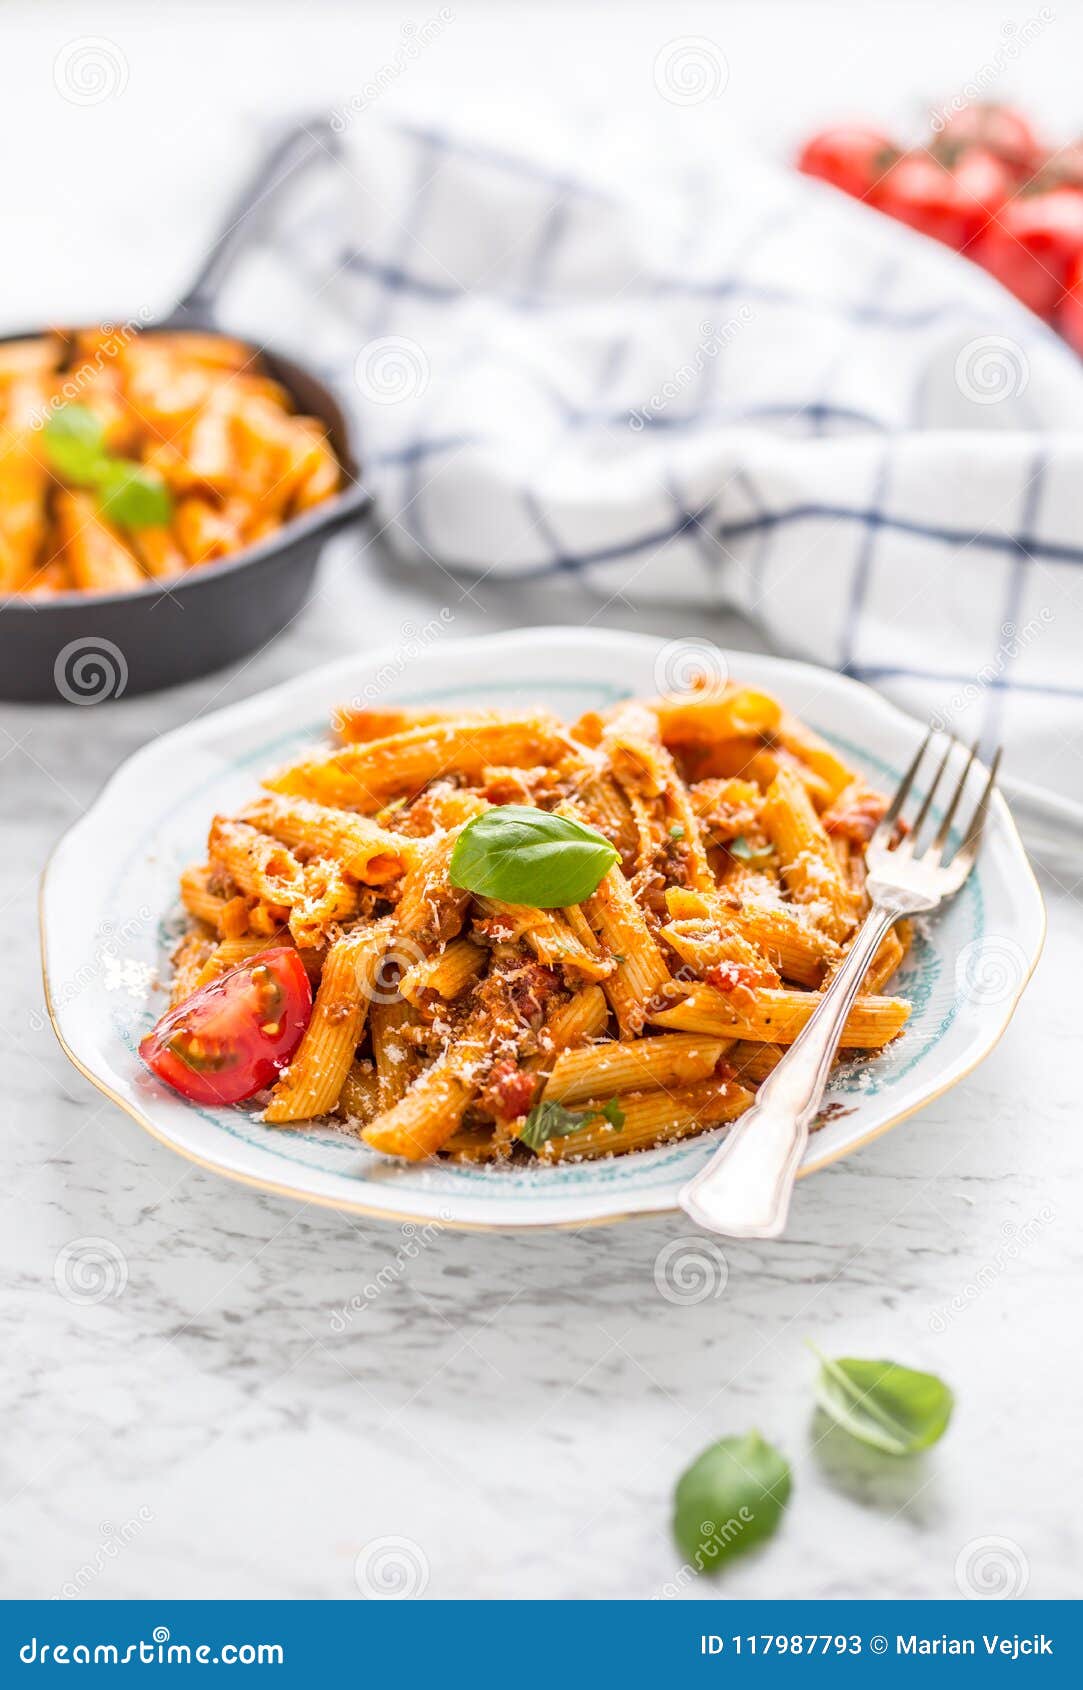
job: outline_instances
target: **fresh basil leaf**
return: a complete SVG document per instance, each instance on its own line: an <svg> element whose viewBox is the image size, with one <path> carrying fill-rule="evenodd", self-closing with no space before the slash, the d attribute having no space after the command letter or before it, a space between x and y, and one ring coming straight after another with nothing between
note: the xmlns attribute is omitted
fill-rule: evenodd
<svg viewBox="0 0 1083 1690"><path fill-rule="evenodd" d="M622 1111L616 1098L609 1099L599 1113L618 1131L624 1128L626 1117L624 1111Z"/></svg>
<svg viewBox="0 0 1083 1690"><path fill-rule="evenodd" d="M583 1126L589 1117L583 1112L569 1110L554 1099L534 1106L527 1115L519 1132L520 1141L537 1152L548 1140L568 1135Z"/></svg>
<svg viewBox="0 0 1083 1690"><path fill-rule="evenodd" d="M749 843L742 834L729 842L728 848L731 854L747 864L754 866L761 865L769 861L773 854L773 849L770 845L756 846Z"/></svg>
<svg viewBox="0 0 1083 1690"><path fill-rule="evenodd" d="M599 1110L575 1111L554 1100L545 1101L533 1107L525 1118L518 1136L527 1147L537 1152L548 1140L569 1135L594 1120L604 1118L618 1130L624 1126L625 1116L614 1097Z"/></svg>
<svg viewBox="0 0 1083 1690"><path fill-rule="evenodd" d="M705 1450L680 1478L675 1491L674 1534L681 1549L698 1571L717 1571L723 1561L770 1537L777 1528L791 1491L791 1469L782 1454L754 1431L741 1436L723 1438Z"/></svg>
<svg viewBox="0 0 1083 1690"><path fill-rule="evenodd" d="M47 454L52 468L67 481L79 486L92 486L99 480L108 461L105 449L103 425L93 411L85 406L69 403L55 410L45 425L43 435Z"/></svg>
<svg viewBox="0 0 1083 1690"><path fill-rule="evenodd" d="M888 1361L851 1358L828 1359L816 1352L822 1364L816 1385L816 1400L825 1413L851 1436L889 1454L900 1456L923 1450L938 1441L948 1426L954 1403L953 1391L937 1376Z"/></svg>
<svg viewBox="0 0 1083 1690"><path fill-rule="evenodd" d="M449 876L454 886L505 902L551 909L576 904L590 896L619 856L613 844L600 833L574 820L527 806L507 805L483 812L466 825L458 839L451 858Z"/></svg>
<svg viewBox="0 0 1083 1690"><path fill-rule="evenodd" d="M99 483L99 500L103 514L114 524L131 530L166 526L171 520L173 505L169 490L160 476L133 461L118 459L110 461Z"/></svg>

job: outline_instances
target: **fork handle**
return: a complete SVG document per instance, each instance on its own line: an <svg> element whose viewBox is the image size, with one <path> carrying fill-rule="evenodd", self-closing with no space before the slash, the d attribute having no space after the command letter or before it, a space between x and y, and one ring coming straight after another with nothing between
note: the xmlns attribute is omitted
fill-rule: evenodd
<svg viewBox="0 0 1083 1690"><path fill-rule="evenodd" d="M679 1192L678 1203L692 1219L707 1230L737 1238L776 1238L784 1231L794 1182L812 1122L823 1096L833 1058L842 1039L845 1024L868 967L881 942L900 914L875 905L858 933L845 960L803 1031L757 1092L754 1104L738 1121L708 1165Z"/></svg>

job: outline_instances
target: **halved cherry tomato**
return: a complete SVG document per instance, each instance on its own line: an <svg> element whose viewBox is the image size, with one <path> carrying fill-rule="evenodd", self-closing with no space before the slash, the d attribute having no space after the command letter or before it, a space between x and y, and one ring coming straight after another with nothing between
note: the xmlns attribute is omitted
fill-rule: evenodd
<svg viewBox="0 0 1083 1690"><path fill-rule="evenodd" d="M1083 357L1083 253L1075 261L1069 272L1066 291L1060 307L1056 325L1062 335L1079 354Z"/></svg>
<svg viewBox="0 0 1083 1690"><path fill-rule="evenodd" d="M1041 161L1045 149L1026 117L1016 108L994 102L973 102L950 116L933 144L933 150L939 153L951 152L951 163L962 147L977 146L988 150L1007 162L1019 174L1035 169Z"/></svg>
<svg viewBox="0 0 1083 1690"><path fill-rule="evenodd" d="M1059 188L1048 192L1021 196L1004 205L982 235L973 253L977 260L1036 313L1050 318L1061 303L1071 270L1083 247L1083 192L1070 188Z"/></svg>
<svg viewBox="0 0 1083 1690"><path fill-rule="evenodd" d="M261 952L197 991L167 1013L140 1043L139 1054L154 1074L191 1101L218 1105L240 1102L272 1084L295 1052L310 1019L312 1004L311 986L298 952L286 946Z"/></svg>
<svg viewBox="0 0 1083 1690"><path fill-rule="evenodd" d="M825 130L809 139L798 156L797 165L802 172L829 182L855 197L866 197L875 187L880 178L898 155L898 149L890 139L879 131L854 125L842 125Z"/></svg>
<svg viewBox="0 0 1083 1690"><path fill-rule="evenodd" d="M952 170L923 151L904 155L889 169L871 199L883 212L960 251L972 243L1007 199L1014 183L1006 165L990 151L976 147L963 152Z"/></svg>

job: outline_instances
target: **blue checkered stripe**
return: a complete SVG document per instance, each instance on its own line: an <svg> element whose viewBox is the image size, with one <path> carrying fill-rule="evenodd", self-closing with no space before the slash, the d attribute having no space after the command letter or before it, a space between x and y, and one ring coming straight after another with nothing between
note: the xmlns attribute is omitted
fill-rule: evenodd
<svg viewBox="0 0 1083 1690"><path fill-rule="evenodd" d="M1080 475L1083 369L1067 347L974 267L821 185L720 149L719 162L643 159L635 169L595 137L519 153L429 125L366 120L354 137L341 195L299 212L275 236L275 254L303 285L303 350L336 377L357 419L378 524L398 552L434 570L434 593L497 575L526 581L576 575L607 599L674 604L674 631L688 627L688 605L735 606L755 619L775 646L856 675L959 732L1006 738L1018 774L1063 791L1083 792L1078 730L1083 721L1083 480Z"/></svg>

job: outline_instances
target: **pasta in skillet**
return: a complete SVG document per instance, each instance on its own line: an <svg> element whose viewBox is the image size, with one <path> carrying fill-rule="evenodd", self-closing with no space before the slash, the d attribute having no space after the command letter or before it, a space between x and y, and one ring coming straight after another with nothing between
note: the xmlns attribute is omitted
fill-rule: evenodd
<svg viewBox="0 0 1083 1690"><path fill-rule="evenodd" d="M136 332L128 329L78 330L0 344L0 592L47 601L64 592L128 592L204 567L256 543L337 492L342 470L320 422L294 414L286 391L266 374L255 350L228 336L185 330Z"/></svg>
<svg viewBox="0 0 1083 1690"><path fill-rule="evenodd" d="M192 923L176 954L172 1009L140 1048L151 1068L186 1096L221 1102L257 1098L270 1127L338 1121L383 1155L417 1160L438 1155L476 1163L602 1157L682 1139L735 1119L813 1012L865 911L865 848L885 800L772 697L744 686L702 683L677 696L628 701L567 726L549 714L344 709L335 714L336 743L268 776L260 793L234 816L213 818L206 861L183 875L180 895ZM848 1051L876 1052L902 1032L910 1006L884 990L905 956L910 931L903 922L880 945L842 1040Z"/></svg>

